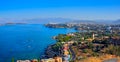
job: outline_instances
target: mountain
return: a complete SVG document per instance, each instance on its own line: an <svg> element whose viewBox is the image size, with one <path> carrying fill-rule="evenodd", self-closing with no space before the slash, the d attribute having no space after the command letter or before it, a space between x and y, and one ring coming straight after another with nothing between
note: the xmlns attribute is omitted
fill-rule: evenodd
<svg viewBox="0 0 120 62"><path fill-rule="evenodd" d="M62 18L43 18L29 19L23 19L19 20L11 19L6 19L8 18L4 19L0 18L0 23L12 23L10 22L15 23L23 23L36 24L43 24L52 22L53 23L63 23L67 22L72 21L72 19Z"/></svg>
<svg viewBox="0 0 120 62"><path fill-rule="evenodd" d="M91 24L96 23L96 21L88 20L72 20L74 21L70 21L66 23L76 23L74 24L79 23L90 23Z"/></svg>
<svg viewBox="0 0 120 62"><path fill-rule="evenodd" d="M112 23L116 24L120 24L120 19L117 20L112 22Z"/></svg>
<svg viewBox="0 0 120 62"><path fill-rule="evenodd" d="M39 24L51 23L51 22L54 23L63 23L67 22L72 21L72 19L62 18L40 18L36 19L33 19L23 20L29 23L41 23Z"/></svg>
<svg viewBox="0 0 120 62"><path fill-rule="evenodd" d="M120 23L120 19L115 21L116 20L79 20L75 19L63 18L41 18L27 19L14 19L4 18L0 18L0 24L7 23L22 23L35 24L40 24L53 23L91 23L104 24L116 24Z"/></svg>
<svg viewBox="0 0 120 62"><path fill-rule="evenodd" d="M100 19L102 20L75 20L70 23L83 23L96 24L112 24L114 20L104 20Z"/></svg>

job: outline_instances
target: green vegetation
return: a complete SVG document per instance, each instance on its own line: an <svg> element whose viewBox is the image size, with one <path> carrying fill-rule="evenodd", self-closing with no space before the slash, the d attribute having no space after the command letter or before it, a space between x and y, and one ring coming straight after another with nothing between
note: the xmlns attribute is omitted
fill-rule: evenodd
<svg viewBox="0 0 120 62"><path fill-rule="evenodd" d="M11 62L15 62L14 59L15 58L12 58Z"/></svg>
<svg viewBox="0 0 120 62"><path fill-rule="evenodd" d="M120 56L120 46L115 43L115 44L111 42L113 42L115 41L111 39L113 38L113 39L117 37L118 38L120 38L120 35L113 33L108 33L98 32L94 32L95 36L95 39L93 39L93 32L74 32L76 33L71 33L75 35L73 36L71 36L67 34L60 34L55 38L57 42L52 47L54 51L58 52L59 50L65 42L74 41L73 45L72 43L72 48L76 56L76 57L75 59L79 61L80 60L87 59L85 58L92 57L100 57L101 55L108 54L113 55ZM71 53L70 51L70 56L72 56Z"/></svg>
<svg viewBox="0 0 120 62"><path fill-rule="evenodd" d="M64 34L59 34L56 38L57 41L60 42L66 42L68 41L73 37L69 36L68 36Z"/></svg>
<svg viewBox="0 0 120 62"><path fill-rule="evenodd" d="M108 45L108 47L105 52L109 54L111 54L115 55L120 56L120 46L110 45Z"/></svg>
<svg viewBox="0 0 120 62"><path fill-rule="evenodd" d="M52 49L55 51L59 51L59 48L61 48L63 44L60 42L58 42L52 46Z"/></svg>
<svg viewBox="0 0 120 62"><path fill-rule="evenodd" d="M53 50L55 51L59 51L59 47L60 49L65 41L66 42L70 40L71 38L71 36L68 36L64 34L60 34L56 37L57 43L52 46Z"/></svg>
<svg viewBox="0 0 120 62"><path fill-rule="evenodd" d="M81 24L79 25L73 25L72 27L76 29L76 30L80 30L83 32L78 32L67 34L60 34L55 38L57 42L52 46L53 50L58 52L59 50L65 42L74 41L73 45L72 43L71 45L72 49L74 52L76 57L74 58L77 60L73 61L70 62L81 62L78 60L84 59L88 59L86 58L93 57L89 59L91 60L92 59L96 59L96 57L99 57L106 54L107 55L109 56L110 55L120 56L120 42L117 41L120 41L120 29L115 28L119 26L120 26L120 25L106 25L90 24ZM50 23L50 25L48 24L49 27L58 28L58 27L62 28L61 27L67 28L70 27L65 24L61 25L61 24L54 25L56 24L51 25ZM96 62L100 62L101 60L100 58L99 61L95 60ZM86 62L88 61L84 61L82 62ZM70 35L71 34L73 35Z"/></svg>

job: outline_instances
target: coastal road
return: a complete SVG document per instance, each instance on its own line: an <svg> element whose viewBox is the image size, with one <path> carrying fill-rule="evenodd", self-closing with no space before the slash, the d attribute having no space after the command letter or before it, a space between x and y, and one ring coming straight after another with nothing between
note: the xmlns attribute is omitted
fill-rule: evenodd
<svg viewBox="0 0 120 62"><path fill-rule="evenodd" d="M75 60L75 54L73 50L72 51L72 47L73 46L69 45L69 49L72 55L72 59L70 60Z"/></svg>
<svg viewBox="0 0 120 62"><path fill-rule="evenodd" d="M104 62L119 62L117 58L112 58L114 59L111 59L103 61Z"/></svg>

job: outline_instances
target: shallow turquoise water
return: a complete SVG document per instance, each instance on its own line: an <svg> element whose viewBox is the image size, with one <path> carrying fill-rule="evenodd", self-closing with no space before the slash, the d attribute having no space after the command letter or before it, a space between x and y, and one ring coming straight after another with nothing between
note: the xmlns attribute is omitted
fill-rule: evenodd
<svg viewBox="0 0 120 62"><path fill-rule="evenodd" d="M43 56L45 49L47 46L55 43L55 40L51 39L53 38L51 37L59 34L63 34L71 32L75 32L75 30L73 29L57 28L56 29L52 28L48 28L42 25L38 24L25 24L21 25L10 25L0 26L0 62L11 62L11 60L12 58L17 59L31 59L40 58L42 54Z"/></svg>

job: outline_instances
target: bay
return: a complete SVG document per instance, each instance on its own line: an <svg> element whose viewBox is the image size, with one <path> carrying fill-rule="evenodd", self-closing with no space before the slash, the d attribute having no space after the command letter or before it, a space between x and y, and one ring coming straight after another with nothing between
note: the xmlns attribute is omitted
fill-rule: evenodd
<svg viewBox="0 0 120 62"><path fill-rule="evenodd" d="M17 24L13 25L8 25L0 26L0 62L11 62L11 59L14 58L16 60L22 59L20 60L29 59L37 59L41 57L44 53L46 48L47 48L47 46L55 43L56 41L52 39L52 37L57 35L60 34L64 34L72 32L76 32L75 31L74 29L60 28L48 28L43 25L39 24Z"/></svg>

